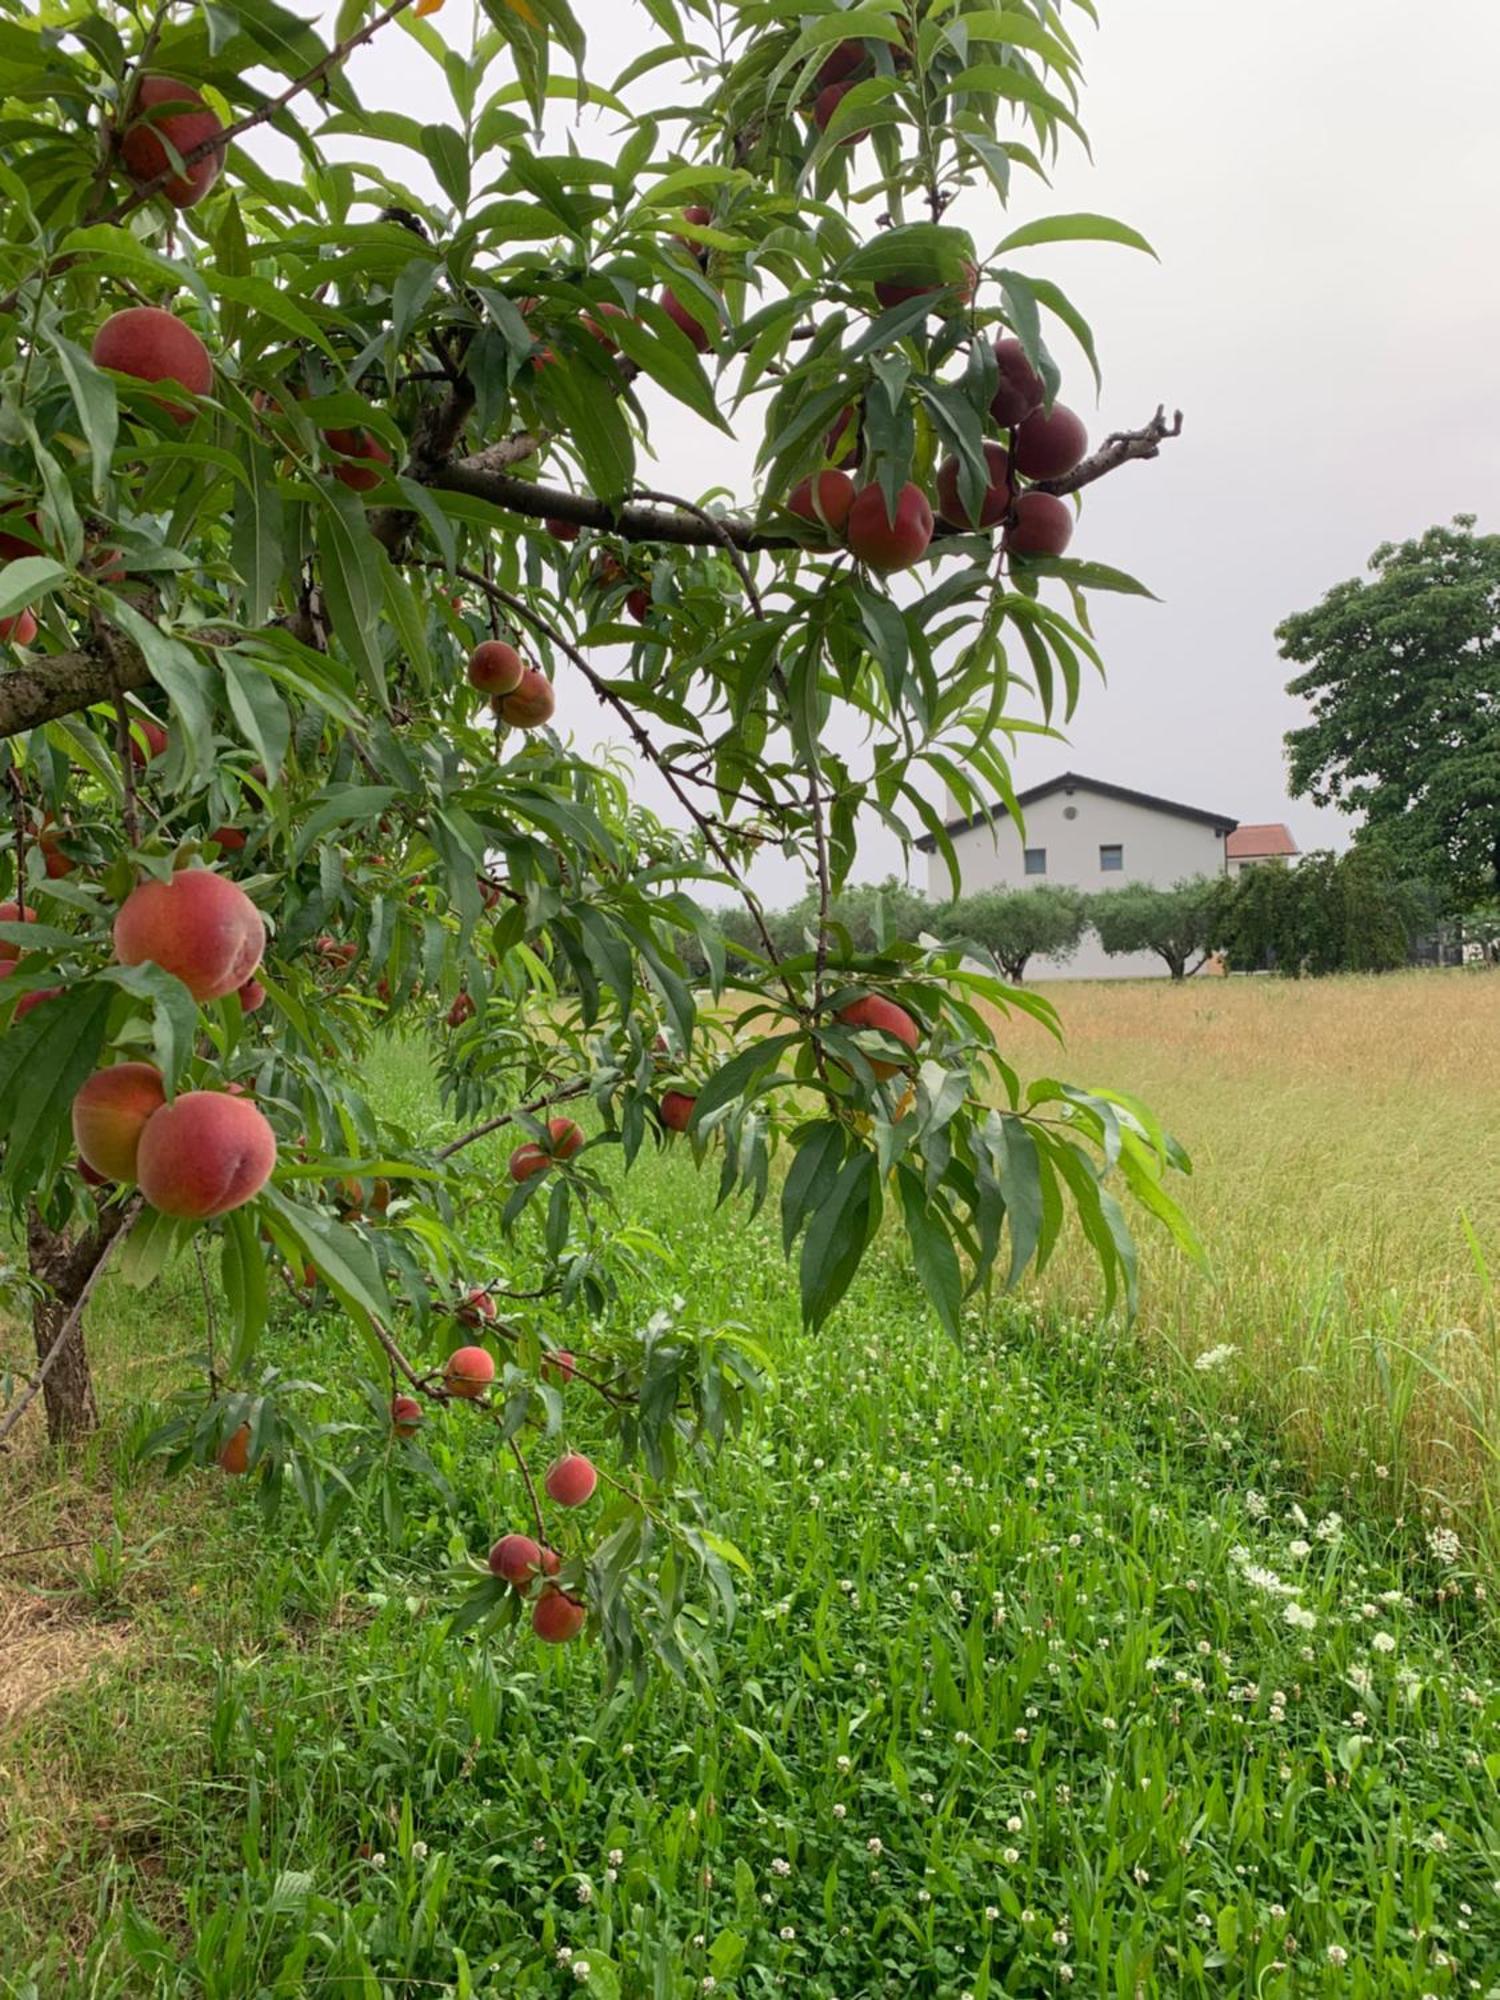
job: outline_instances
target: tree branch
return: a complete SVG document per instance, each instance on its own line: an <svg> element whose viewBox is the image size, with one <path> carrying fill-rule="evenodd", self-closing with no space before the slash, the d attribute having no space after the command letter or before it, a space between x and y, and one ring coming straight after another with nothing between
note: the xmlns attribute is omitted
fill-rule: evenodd
<svg viewBox="0 0 1500 2000"><path fill-rule="evenodd" d="M1061 496L1080 490L1129 462L1157 458L1162 443L1181 434L1183 424L1182 411L1176 411L1170 421L1166 419L1164 406L1159 406L1151 420L1139 430L1111 433L1099 448L1064 477L1036 482L1034 489Z"/></svg>
<svg viewBox="0 0 1500 2000"><path fill-rule="evenodd" d="M585 1094L590 1087L587 1080L577 1080L546 1096L539 1097L523 1105L487 1120L440 1148L435 1157L441 1160L447 1159L468 1146L525 1116L532 1116L557 1104Z"/></svg>

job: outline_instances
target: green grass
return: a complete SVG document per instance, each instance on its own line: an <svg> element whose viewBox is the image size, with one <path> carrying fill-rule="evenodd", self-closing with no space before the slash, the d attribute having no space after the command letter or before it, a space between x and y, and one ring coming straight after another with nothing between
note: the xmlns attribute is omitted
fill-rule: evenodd
<svg viewBox="0 0 1500 2000"><path fill-rule="evenodd" d="M974 1995L1418 1996L1488 1990L1500 1974L1499 1689L1485 1608L1463 1577L1382 1526L1317 1531L1327 1505L1250 1437L1144 1372L1130 1343L1005 1311L969 1325L960 1352L931 1327L903 1265L881 1254L821 1340L803 1341L770 1229L729 1227L678 1157L638 1175L630 1213L669 1238L672 1258L622 1306L622 1325L663 1309L745 1324L776 1350L780 1377L760 1423L714 1470L708 1495L754 1567L713 1683L602 1695L594 1651L447 1638L450 1563L521 1518L513 1477L462 1410L441 1419L434 1451L462 1500L458 1541L415 1479L398 1524L359 1510L321 1552L291 1512L265 1527L247 1490L203 1477L169 1489L97 1451L91 1485L36 1460L9 1526L16 1542L80 1524L94 1547L9 1567L61 1585L84 1632L120 1632L125 1646L31 1714L2 1748L9 1795L0 1865L0 1993L55 1995L445 1995L804 1995L821 2000ZM135 1377L193 1338L185 1286L98 1317L108 1373ZM333 1379L345 1351L331 1323L300 1320L279 1332L289 1365ZM353 1416L353 1396L312 1399L327 1417Z"/></svg>

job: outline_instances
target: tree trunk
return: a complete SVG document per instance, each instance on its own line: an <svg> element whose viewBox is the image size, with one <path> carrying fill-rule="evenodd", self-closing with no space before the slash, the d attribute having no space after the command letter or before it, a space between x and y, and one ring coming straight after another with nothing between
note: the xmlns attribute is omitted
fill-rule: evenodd
<svg viewBox="0 0 1500 2000"><path fill-rule="evenodd" d="M30 1274L44 1289L33 1307L33 1329L38 1365L45 1361L90 1277L125 1222L128 1211L117 1203L101 1211L96 1224L77 1239L48 1225L34 1204L29 1209L26 1230ZM75 1441L98 1427L98 1413L85 1341L84 1326L81 1318L51 1365L42 1387L49 1439L54 1444Z"/></svg>

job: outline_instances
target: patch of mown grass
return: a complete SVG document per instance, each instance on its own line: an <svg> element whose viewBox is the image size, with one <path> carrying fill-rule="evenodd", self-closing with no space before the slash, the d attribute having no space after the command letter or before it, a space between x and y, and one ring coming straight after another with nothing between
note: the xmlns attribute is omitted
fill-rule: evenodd
<svg viewBox="0 0 1500 2000"><path fill-rule="evenodd" d="M771 1226L726 1221L679 1153L631 1178L630 1214L671 1246L620 1305L625 1328L661 1310L745 1324L776 1353L780 1377L756 1431L731 1446L706 1481L707 1496L753 1569L711 1682L604 1694L592 1648L544 1652L522 1634L483 1644L445 1636L449 1564L521 1518L514 1476L463 1409L436 1420L426 1441L461 1497L458 1535L415 1479L397 1532L358 1507L323 1551L290 1512L267 1529L244 1489L204 1480L172 1489L184 1526L100 1611L131 1622L131 1649L27 1720L3 1752L19 1794L0 1875L0 1960L14 1993L191 1996L395 1994L806 1995L813 2000L1059 1995L1449 1996L1500 1979L1500 1831L1493 1793L1500 1694L1484 1605L1440 1551L1401 1554L1386 1525L1335 1520L1244 1426L1194 1410L1141 1368L1131 1341L1008 1309L969 1321L961 1350L936 1333L899 1258L882 1250L823 1336L803 1338ZM280 1328L289 1361L332 1382L348 1349L316 1319ZM131 1474L117 1504L150 1517L161 1502L152 1475ZM331 1386L320 1413L351 1416L353 1392Z"/></svg>

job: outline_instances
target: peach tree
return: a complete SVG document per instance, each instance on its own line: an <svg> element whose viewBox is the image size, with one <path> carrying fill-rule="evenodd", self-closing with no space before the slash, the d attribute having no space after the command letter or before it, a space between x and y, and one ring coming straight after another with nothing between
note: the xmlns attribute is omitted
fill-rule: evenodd
<svg viewBox="0 0 1500 2000"><path fill-rule="evenodd" d="M1144 1108L1108 1091L1017 1077L1004 1044L1016 1008L1053 1023L1048 1004L935 939L859 950L831 913L867 826L947 843L945 813L1009 801L1008 733L1070 712L1096 656L1085 594L1140 586L1074 545L1082 490L1177 434L1163 412L1097 443L1060 392L1059 335L1085 383L1098 374L1087 320L1029 253L1078 237L1141 245L1120 222L1041 207L1048 158L1079 131L1077 47L1051 4L650 0L625 72L601 77L566 0L491 0L460 24L431 0L345 1L327 34L273 0L6 10L0 352L1 1122L4 1188L38 1355L0 1420L7 1433L39 1393L59 1438L94 1421L83 1315L107 1260L141 1284L182 1258L201 1272L210 1346L154 1442L167 1456L290 1487L329 1525L362 1486L443 1479L433 1431L485 1423L513 1487L464 1620L527 1618L545 1640L598 1630L613 1670L680 1655L686 1592L730 1595L734 1560L688 1486L757 1383L754 1338L683 1321L623 1342L603 1330L621 1264L640 1248L609 1199L617 1168L664 1144L688 1148L742 1213L774 1198L809 1329L823 1328L884 1222L905 1234L916 1279L950 1332L967 1294L1043 1266L1070 1214L1097 1254L1107 1301L1135 1296L1130 1201L1188 1240L1165 1180L1185 1160ZM293 1300L324 1307L366 1392L363 1428L320 1431L277 1349ZM754 474L737 498L657 490L650 436L685 424L753 448ZM392 1123L362 1086L370 1049L384 1036L427 1037L447 1114L429 1130ZM815 891L805 937L778 951L750 879L767 845L803 864ZM427 123L357 87L400 64L430 70L450 108ZM728 964L712 904L737 897L752 939ZM481 1138L514 1142L498 1188Z"/></svg>

